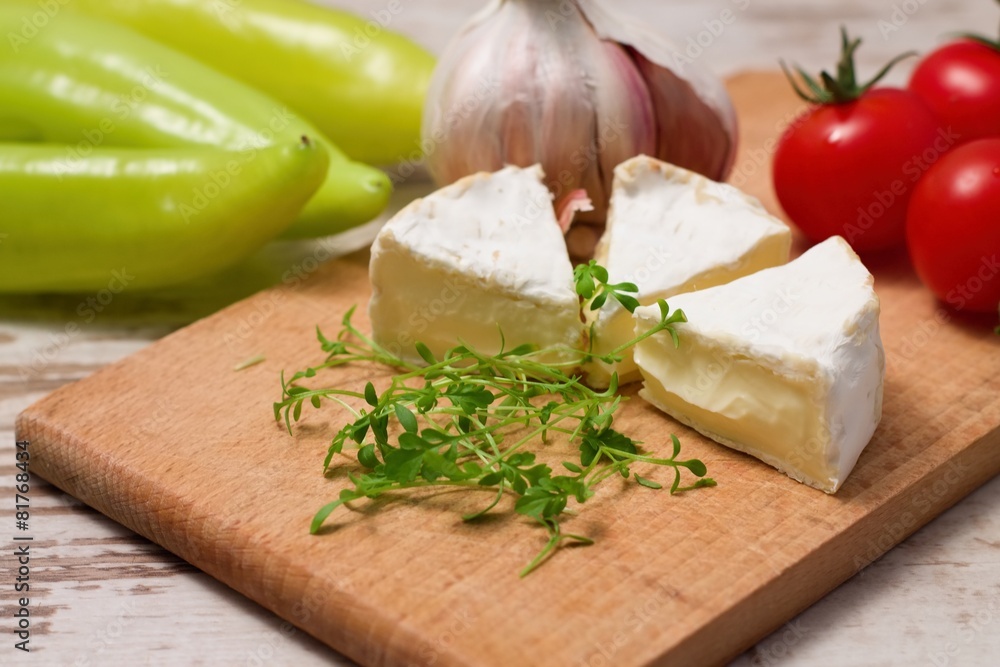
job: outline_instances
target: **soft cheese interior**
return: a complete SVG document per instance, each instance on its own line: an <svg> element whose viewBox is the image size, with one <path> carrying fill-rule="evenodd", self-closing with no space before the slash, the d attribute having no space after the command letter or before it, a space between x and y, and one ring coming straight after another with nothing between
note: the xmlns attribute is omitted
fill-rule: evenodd
<svg viewBox="0 0 1000 667"><path fill-rule="evenodd" d="M654 304L659 299L720 285L769 267L786 263L792 238L786 225L766 212L759 201L730 186L718 183L691 172L646 156L638 156L616 167L607 226L594 258L609 271L610 283L633 282L639 289L638 299L642 305ZM605 355L633 338L634 325L631 313L610 299L597 313L587 311L591 326L593 351ZM617 371L621 383L640 379L630 350L625 352L621 362L612 366L598 361L587 366L589 384L607 387L612 372Z"/></svg>
<svg viewBox="0 0 1000 667"><path fill-rule="evenodd" d="M819 244L789 264L764 270L721 286L673 297L669 305L685 310L690 322L678 326L680 349L675 349L669 335L658 334L637 345L635 359L645 381L640 396L714 440L759 458L800 481L832 494L841 486L874 433L881 416L885 361L879 330L879 301L873 289L873 278L845 241L836 237ZM637 332L647 331L660 320L656 306L636 309Z"/></svg>
<svg viewBox="0 0 1000 667"><path fill-rule="evenodd" d="M543 185L540 166L525 168L508 167L492 174L475 174L411 203L384 226L372 246L370 272L373 294L368 307L375 341L403 358L419 361L413 343L423 342L438 357L462 341L490 355L500 351L502 330L508 350L523 343L580 348L583 340L583 325L564 239L553 210L551 192Z"/></svg>

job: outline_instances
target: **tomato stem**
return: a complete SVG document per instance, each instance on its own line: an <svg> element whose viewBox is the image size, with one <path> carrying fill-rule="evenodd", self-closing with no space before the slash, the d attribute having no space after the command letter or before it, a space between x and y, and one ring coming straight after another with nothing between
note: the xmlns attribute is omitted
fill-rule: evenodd
<svg viewBox="0 0 1000 667"><path fill-rule="evenodd" d="M966 39L983 45L1000 52L1000 40L995 40L979 35L971 33L955 33L955 37Z"/></svg>
<svg viewBox="0 0 1000 667"><path fill-rule="evenodd" d="M904 59L918 54L910 51L894 58L871 79L863 84L858 84L855 62L855 53L862 42L860 38L850 39L846 27L841 26L841 56L836 68L836 77L826 71L821 72L818 80L796 65L795 70L801 80L801 85L784 61L779 62L793 89L799 97L810 103L824 105L849 103L857 99L885 77L894 66Z"/></svg>
<svg viewBox="0 0 1000 667"><path fill-rule="evenodd" d="M958 32L960 33L952 33L952 37L965 39L976 42L997 51L1000 51L1000 39L995 40L973 33ZM1000 0L997 0L999 4Z"/></svg>

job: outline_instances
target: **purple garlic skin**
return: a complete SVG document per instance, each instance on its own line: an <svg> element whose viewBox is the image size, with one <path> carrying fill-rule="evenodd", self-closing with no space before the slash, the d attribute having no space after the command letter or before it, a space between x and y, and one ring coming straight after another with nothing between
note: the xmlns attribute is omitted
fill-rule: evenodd
<svg viewBox="0 0 1000 667"><path fill-rule="evenodd" d="M435 181L442 186L477 171L495 171L507 164L526 166L541 163L558 208L575 190L586 190L595 210L576 216L582 221L602 223L606 217L615 165L644 153L722 181L732 166L736 144L736 123L731 104L721 83L685 61L669 43L618 17L594 0L495 0L468 23L450 43L434 73L424 111L422 134L428 167Z"/></svg>

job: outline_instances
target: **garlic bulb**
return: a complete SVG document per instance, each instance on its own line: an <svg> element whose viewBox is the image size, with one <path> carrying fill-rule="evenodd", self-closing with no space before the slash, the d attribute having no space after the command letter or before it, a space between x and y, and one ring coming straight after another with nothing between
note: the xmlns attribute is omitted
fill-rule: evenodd
<svg viewBox="0 0 1000 667"><path fill-rule="evenodd" d="M494 171L508 164L523 166L541 163L558 206L580 188L586 191L595 208L581 219L604 221L615 166L636 154L649 154L721 181L731 168L736 146L736 119L722 82L700 71L667 41L619 18L595 0L495 0L468 23L451 42L435 70L424 111L422 134L428 168L439 186L478 171Z"/></svg>

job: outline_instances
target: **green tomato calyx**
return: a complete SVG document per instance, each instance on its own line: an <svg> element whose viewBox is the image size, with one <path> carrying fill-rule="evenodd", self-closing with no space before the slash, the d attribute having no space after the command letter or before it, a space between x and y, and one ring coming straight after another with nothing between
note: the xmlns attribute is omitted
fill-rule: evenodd
<svg viewBox="0 0 1000 667"><path fill-rule="evenodd" d="M909 57L917 55L914 51L908 52L894 58L871 79L864 83L859 83L857 79L854 55L862 42L860 38L850 39L846 27L841 27L842 44L841 49L841 58L837 65L835 76L824 69L818 79L804 71L801 67L795 66L795 70L801 79L801 84L784 61L779 62L797 96L811 104L825 105L847 104L858 99L885 77L896 64Z"/></svg>

